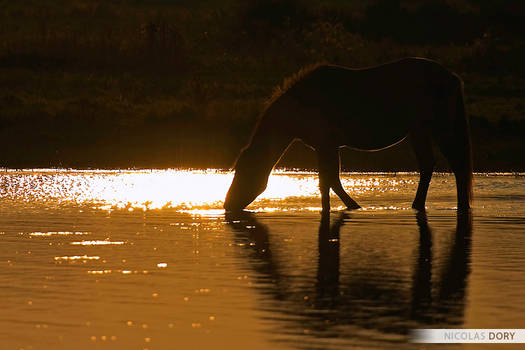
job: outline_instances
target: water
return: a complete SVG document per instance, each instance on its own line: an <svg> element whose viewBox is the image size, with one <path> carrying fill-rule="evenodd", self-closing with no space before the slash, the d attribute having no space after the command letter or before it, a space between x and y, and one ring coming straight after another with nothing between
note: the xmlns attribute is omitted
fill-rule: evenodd
<svg viewBox="0 0 525 350"><path fill-rule="evenodd" d="M225 217L221 204L233 175L216 171L89 171L41 170L37 171L5 171L0 176L0 277L1 285L0 342L2 349L223 349L269 349L422 348L408 342L410 328L525 328L524 288L525 248L525 177L508 174L475 176L475 206L472 216L456 214L453 176L436 173L430 188L427 215L417 215L410 207L417 183L416 174L344 174L343 184L364 209L344 213L341 202L333 197L331 217L321 217L316 174L301 172L275 172L266 191L243 216Z"/></svg>

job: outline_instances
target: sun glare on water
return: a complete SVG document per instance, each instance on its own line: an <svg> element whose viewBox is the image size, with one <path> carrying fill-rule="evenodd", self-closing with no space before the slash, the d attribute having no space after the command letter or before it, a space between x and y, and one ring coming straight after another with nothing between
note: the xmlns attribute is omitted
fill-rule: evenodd
<svg viewBox="0 0 525 350"><path fill-rule="evenodd" d="M203 211L222 211L223 202L233 178L233 172L214 170L173 170L84 170L53 170L19 171L9 170L0 175L0 196L21 199L27 201L55 201L63 203L87 204L104 210L121 209L135 210L148 209L174 208L191 213L199 213ZM309 198L318 202L318 178L315 173L282 171L273 171L269 179L267 189L256 199L255 210L282 203L284 199L299 198ZM398 184L380 184L378 178L350 176L342 179L344 186L353 193L365 192L380 185L387 185L392 191ZM39 233L43 235L52 233Z"/></svg>
<svg viewBox="0 0 525 350"><path fill-rule="evenodd" d="M9 171L0 176L1 186L0 191L1 197L13 197L30 201L39 200L93 204L99 208L105 209L126 208L130 210L143 209L177 208L183 210L217 210L222 209L223 202L233 178L233 173L214 170L140 170L118 171L84 171L47 170L43 171ZM270 177L267 189L258 199L282 199L293 196L315 196L317 189L317 180L312 177L298 174L285 175L277 173Z"/></svg>

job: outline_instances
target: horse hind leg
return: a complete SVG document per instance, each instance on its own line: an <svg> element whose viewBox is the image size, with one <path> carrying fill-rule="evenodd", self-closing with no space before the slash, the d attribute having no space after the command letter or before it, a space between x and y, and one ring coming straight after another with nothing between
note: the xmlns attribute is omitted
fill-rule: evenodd
<svg viewBox="0 0 525 350"><path fill-rule="evenodd" d="M471 171L468 164L470 161L465 155L463 150L459 147L453 135L447 134L445 135L441 135L437 138L437 142L441 151L449 163L452 171L455 175L457 196L458 209L470 209L471 187Z"/></svg>
<svg viewBox="0 0 525 350"><path fill-rule="evenodd" d="M459 210L465 210L470 209L472 196L472 162L470 132L467 118L465 112L463 98L461 90L457 94L449 97L449 112L453 117L453 122L446 127L439 128L434 132L434 137L441 151L449 163L452 170L455 176L457 193L457 206Z"/></svg>
<svg viewBox="0 0 525 350"><path fill-rule="evenodd" d="M322 204L323 212L326 212L330 210L330 199L329 194L330 188L335 192L347 207L349 209L356 209L360 208L359 204L348 195L341 184L339 176L340 168L340 164L339 151L337 147L331 147L327 149L318 149L317 151L319 167L319 184L322 200Z"/></svg>
<svg viewBox="0 0 525 350"><path fill-rule="evenodd" d="M422 128L416 128L411 131L410 136L411 143L418 163L418 167L420 174L419 182L415 198L411 207L417 210L424 211L429 186L433 173L435 162L432 146L431 133Z"/></svg>

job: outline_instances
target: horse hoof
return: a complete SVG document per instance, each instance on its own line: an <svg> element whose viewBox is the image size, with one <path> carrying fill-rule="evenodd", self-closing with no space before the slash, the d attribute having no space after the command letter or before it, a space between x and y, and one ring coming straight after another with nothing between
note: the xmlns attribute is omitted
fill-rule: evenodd
<svg viewBox="0 0 525 350"><path fill-rule="evenodd" d="M412 208L418 211L422 211L422 212L426 211L426 206L424 204L420 204L414 203L412 204Z"/></svg>
<svg viewBox="0 0 525 350"><path fill-rule="evenodd" d="M469 205L461 205L463 206L458 206L457 211L459 213L470 213L472 211L472 207Z"/></svg>

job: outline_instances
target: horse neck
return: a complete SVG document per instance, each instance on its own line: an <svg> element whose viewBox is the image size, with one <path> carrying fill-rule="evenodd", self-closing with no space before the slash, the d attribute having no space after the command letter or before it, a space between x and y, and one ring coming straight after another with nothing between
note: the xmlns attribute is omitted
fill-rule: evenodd
<svg viewBox="0 0 525 350"><path fill-rule="evenodd" d="M244 151L253 160L259 164L256 165L263 167L269 174L295 137L288 132L289 128L284 125L285 119L279 117L275 111L270 107L260 120L256 128L249 145Z"/></svg>

